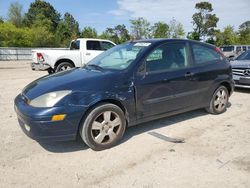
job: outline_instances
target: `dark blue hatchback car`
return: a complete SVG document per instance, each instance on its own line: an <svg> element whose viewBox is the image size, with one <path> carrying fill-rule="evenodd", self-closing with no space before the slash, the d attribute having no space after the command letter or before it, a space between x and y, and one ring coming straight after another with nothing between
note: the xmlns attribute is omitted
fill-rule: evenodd
<svg viewBox="0 0 250 188"><path fill-rule="evenodd" d="M163 117L205 107L211 114L220 114L226 110L229 97L233 91L234 87L232 76L231 66L221 53L217 47L203 43L194 41L177 39L153 39L149 40L134 41L119 45L101 54L83 67L74 69L43 77L33 82L23 89L22 93L15 98L15 108L20 126L28 136L39 141L55 141L75 139L78 133L86 144L94 150L100 150L112 147L122 138L126 127Z"/></svg>

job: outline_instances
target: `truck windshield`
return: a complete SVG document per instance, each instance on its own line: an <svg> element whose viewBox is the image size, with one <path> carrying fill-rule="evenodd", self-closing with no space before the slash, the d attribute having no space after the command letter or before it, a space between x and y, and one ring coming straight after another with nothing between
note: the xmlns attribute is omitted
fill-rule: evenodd
<svg viewBox="0 0 250 188"><path fill-rule="evenodd" d="M79 50L80 48L80 40L75 40L71 42L70 46L70 50Z"/></svg>
<svg viewBox="0 0 250 188"><path fill-rule="evenodd" d="M222 46L221 48L222 52L230 52L234 50L234 47L232 46Z"/></svg>
<svg viewBox="0 0 250 188"><path fill-rule="evenodd" d="M250 60L250 50L247 51L238 56L235 60Z"/></svg>
<svg viewBox="0 0 250 188"><path fill-rule="evenodd" d="M129 42L131 43L127 43L119 45L118 45L104 52L92 60L87 64L87 66L91 66L95 65L101 67L102 69L106 69L121 70L126 69L138 56L143 51L149 46L152 44L148 42Z"/></svg>

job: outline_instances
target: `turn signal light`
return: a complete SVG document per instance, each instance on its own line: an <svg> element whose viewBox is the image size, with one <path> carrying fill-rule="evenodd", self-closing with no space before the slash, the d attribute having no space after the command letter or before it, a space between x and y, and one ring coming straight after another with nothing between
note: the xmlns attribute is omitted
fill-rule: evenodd
<svg viewBox="0 0 250 188"><path fill-rule="evenodd" d="M60 114L52 116L52 119L50 120L55 121L61 121L65 119L66 115L67 114Z"/></svg>

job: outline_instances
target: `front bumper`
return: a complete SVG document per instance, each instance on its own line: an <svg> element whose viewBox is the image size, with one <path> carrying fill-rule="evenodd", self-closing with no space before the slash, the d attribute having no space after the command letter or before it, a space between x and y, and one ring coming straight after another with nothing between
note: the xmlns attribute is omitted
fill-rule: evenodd
<svg viewBox="0 0 250 188"><path fill-rule="evenodd" d="M32 62L31 65L31 69L34 70L42 70L42 71L46 70L50 68L50 65L42 63L38 63Z"/></svg>
<svg viewBox="0 0 250 188"><path fill-rule="evenodd" d="M233 75L233 79L235 83L235 87L244 88L250 88L250 75L249 77L236 75Z"/></svg>
<svg viewBox="0 0 250 188"><path fill-rule="evenodd" d="M26 103L20 95L18 95L15 100L15 111L16 111L19 124L24 133L31 138L36 140L40 142L63 141L68 140L73 140L76 138L81 119L84 113L83 107L74 107L76 106L68 107L63 107L41 108L36 108L31 106ZM57 114L66 114L65 120L60 121L51 121L51 117Z"/></svg>

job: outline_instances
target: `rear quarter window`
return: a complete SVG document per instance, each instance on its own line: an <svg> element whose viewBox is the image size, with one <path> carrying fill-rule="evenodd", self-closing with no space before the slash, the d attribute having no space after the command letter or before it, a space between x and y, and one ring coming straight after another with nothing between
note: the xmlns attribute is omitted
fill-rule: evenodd
<svg viewBox="0 0 250 188"><path fill-rule="evenodd" d="M192 47L193 52L194 60L196 64L201 64L212 63L217 60L221 60L222 58L222 56L217 52L213 49L209 47L203 45L197 44L193 44Z"/></svg>

